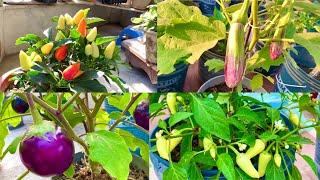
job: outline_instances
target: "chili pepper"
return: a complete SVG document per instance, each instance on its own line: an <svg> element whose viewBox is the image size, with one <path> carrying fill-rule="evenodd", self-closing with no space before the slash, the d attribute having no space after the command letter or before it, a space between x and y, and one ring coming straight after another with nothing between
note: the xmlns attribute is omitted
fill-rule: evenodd
<svg viewBox="0 0 320 180"><path fill-rule="evenodd" d="M84 17L85 19L85 14L84 10L79 10L75 15L73 18L73 21L77 26Z"/></svg>
<svg viewBox="0 0 320 180"><path fill-rule="evenodd" d="M96 38L97 34L97 28L95 27L92 29L91 29L86 37L86 38L89 42L93 42Z"/></svg>
<svg viewBox="0 0 320 180"><path fill-rule="evenodd" d="M76 63L76 64L71 65L67 68L64 70L62 74L64 79L68 81L74 80L75 79L84 73L83 72L83 71L80 70L80 63Z"/></svg>
<svg viewBox="0 0 320 180"><path fill-rule="evenodd" d="M81 37L85 38L87 34L86 23L85 18L82 18L78 25L77 30L80 34L81 36Z"/></svg>
<svg viewBox="0 0 320 180"><path fill-rule="evenodd" d="M65 28L66 20L64 16L62 15L61 14L58 20L58 23L56 28L59 30L64 30Z"/></svg>
<svg viewBox="0 0 320 180"><path fill-rule="evenodd" d="M247 50L251 51L254 47L259 39L259 35L258 18L258 0L252 0L251 10L252 14L252 23L253 21L252 28L252 37L251 41L249 45L249 49Z"/></svg>
<svg viewBox="0 0 320 180"><path fill-rule="evenodd" d="M66 38L62 31L59 30L57 33L56 38L55 36L55 41L58 41Z"/></svg>
<svg viewBox="0 0 320 180"><path fill-rule="evenodd" d="M51 42L49 43L48 43L42 46L41 48L41 52L45 55L51 54L50 53L52 49L54 44Z"/></svg>
<svg viewBox="0 0 320 180"><path fill-rule="evenodd" d="M55 51L55 59L60 62L65 60L68 54L68 46L66 45L64 45L60 47Z"/></svg>
<svg viewBox="0 0 320 180"><path fill-rule="evenodd" d="M254 146L249 148L246 153L246 154L250 159L254 157L260 153L264 150L266 145L265 142L260 139L256 139L255 142Z"/></svg>
<svg viewBox="0 0 320 180"><path fill-rule="evenodd" d="M216 157L216 147L214 146L212 146L209 151L212 158L215 159Z"/></svg>
<svg viewBox="0 0 320 180"><path fill-rule="evenodd" d="M160 131L156 133L156 136L155 134L157 141L156 139L156 144L157 150L159 154L160 157L164 159L169 160L169 146L168 142L165 138L165 137L162 136L163 130L160 130Z"/></svg>
<svg viewBox="0 0 320 180"><path fill-rule="evenodd" d="M107 59L112 59L114 52L116 44L115 41L112 41L112 42L108 44L108 45L105 49L104 54Z"/></svg>
<svg viewBox="0 0 320 180"><path fill-rule="evenodd" d="M19 54L20 66L24 71L29 71L33 65L33 64L30 57L23 51L21 50Z"/></svg>
<svg viewBox="0 0 320 180"><path fill-rule="evenodd" d="M236 157L236 162L237 164L240 168L242 170L248 175L252 178L258 178L260 177L258 172L254 167L250 160L250 157L247 157L249 156L243 153L239 153Z"/></svg>
<svg viewBox="0 0 320 180"><path fill-rule="evenodd" d="M68 26L72 26L74 23L73 18L67 13L63 16L65 17L66 23Z"/></svg>
<svg viewBox="0 0 320 180"><path fill-rule="evenodd" d="M274 161L277 167L280 167L281 165L281 161L282 161L281 157L279 153L275 153L274 156Z"/></svg>
<svg viewBox="0 0 320 180"><path fill-rule="evenodd" d="M167 93L166 99L168 106L169 109L172 115L176 113L176 97L177 93Z"/></svg>
<svg viewBox="0 0 320 180"><path fill-rule="evenodd" d="M94 58L98 58L99 56L100 55L98 46L93 42L92 43L92 57Z"/></svg>
<svg viewBox="0 0 320 180"><path fill-rule="evenodd" d="M185 101L184 101L183 97L179 96L177 96L177 100L184 105L185 105Z"/></svg>
<svg viewBox="0 0 320 180"><path fill-rule="evenodd" d="M87 44L85 48L85 54L88 56L92 55L92 50L93 52L92 45L88 44Z"/></svg>
<svg viewBox="0 0 320 180"><path fill-rule="evenodd" d="M41 56L36 53L37 52L32 52L30 56L31 60L31 61L36 62L42 62L42 60Z"/></svg>
<svg viewBox="0 0 320 180"><path fill-rule="evenodd" d="M262 151L264 152L260 153L259 157L258 166L258 172L261 178L262 177L265 175L266 168L268 164L272 158L272 155L266 151Z"/></svg>
<svg viewBox="0 0 320 180"><path fill-rule="evenodd" d="M300 127L299 123L300 123L299 117L294 113L290 111L289 114L289 119L291 123L297 127Z"/></svg>
<svg viewBox="0 0 320 180"><path fill-rule="evenodd" d="M181 142L182 138L183 137L178 137L170 139L169 140L169 146L170 144L169 149L170 152ZM181 134L181 132L179 130L175 129L173 129L170 134L172 136L176 136Z"/></svg>

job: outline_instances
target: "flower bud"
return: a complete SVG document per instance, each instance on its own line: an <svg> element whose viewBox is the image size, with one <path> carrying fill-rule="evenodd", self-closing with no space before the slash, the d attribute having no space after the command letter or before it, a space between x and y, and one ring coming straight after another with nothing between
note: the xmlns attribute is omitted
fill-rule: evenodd
<svg viewBox="0 0 320 180"><path fill-rule="evenodd" d="M92 55L92 50L93 52L92 45L88 44L87 44L85 48L85 54L88 56Z"/></svg>
<svg viewBox="0 0 320 180"><path fill-rule="evenodd" d="M115 41L112 41L105 49L104 54L107 59L112 59L114 52L116 44Z"/></svg>
<svg viewBox="0 0 320 180"><path fill-rule="evenodd" d="M57 28L58 30L62 30L66 28L65 27L66 21L64 16L62 15L61 14L58 20Z"/></svg>
<svg viewBox="0 0 320 180"><path fill-rule="evenodd" d="M93 42L92 45L92 57L94 58L98 58L100 54L99 53L99 49L97 45Z"/></svg>
<svg viewBox="0 0 320 180"><path fill-rule="evenodd" d="M67 13L63 16L65 17L66 23L68 26L72 26L74 23L73 18Z"/></svg>
<svg viewBox="0 0 320 180"><path fill-rule="evenodd" d="M86 38L89 42L93 42L95 39L97 35L97 29L95 26L94 28L90 30L90 31L86 37Z"/></svg>

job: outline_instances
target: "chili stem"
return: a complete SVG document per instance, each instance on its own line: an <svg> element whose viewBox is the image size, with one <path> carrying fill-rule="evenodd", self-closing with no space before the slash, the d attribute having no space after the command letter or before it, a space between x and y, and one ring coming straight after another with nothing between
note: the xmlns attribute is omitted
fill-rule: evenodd
<svg viewBox="0 0 320 180"><path fill-rule="evenodd" d="M79 97L80 93L76 93L63 105L62 106L60 113L61 111L61 113L65 111L76 99L77 98ZM59 108L58 109L59 111Z"/></svg>
<svg viewBox="0 0 320 180"><path fill-rule="evenodd" d="M25 176L29 174L29 172L31 171L27 170L16 179L18 180L22 180Z"/></svg>
<svg viewBox="0 0 320 180"><path fill-rule="evenodd" d="M21 114L13 116L6 118L0 120L0 123L5 121L11 119L19 117L31 115L31 113L23 113L25 114Z"/></svg>

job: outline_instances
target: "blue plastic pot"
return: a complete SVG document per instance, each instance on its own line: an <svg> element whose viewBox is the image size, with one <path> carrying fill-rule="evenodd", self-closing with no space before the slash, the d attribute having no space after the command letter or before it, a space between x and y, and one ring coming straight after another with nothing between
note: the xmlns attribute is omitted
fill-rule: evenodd
<svg viewBox="0 0 320 180"><path fill-rule="evenodd" d="M148 144L149 142L149 134L146 133L140 129L130 124L126 123L122 123L117 126L117 127L123 130L127 131L136 137L142 140L146 143ZM120 112L121 110L109 104L107 100L106 99L104 104L105 108L105 111L109 113L114 112ZM134 154L141 157L140 151L138 148L137 150L132 153ZM116 120L111 120L110 123L111 126L115 121ZM130 121L133 122L134 122L134 120L131 116ZM128 112L125 114L128 116L130 116L130 113Z"/></svg>
<svg viewBox="0 0 320 180"><path fill-rule="evenodd" d="M183 63L182 63L175 65L175 70L174 72L169 74L163 75L158 76L157 91L160 92L178 92L183 91L183 88L187 73L188 67L188 65Z"/></svg>
<svg viewBox="0 0 320 180"><path fill-rule="evenodd" d="M318 136L316 140L316 144L315 157L315 161L317 166L318 172L318 176L320 176L320 135L316 135Z"/></svg>
<svg viewBox="0 0 320 180"><path fill-rule="evenodd" d="M150 158L152 163L153 164L156 176L160 179L162 179L163 173L169 166L169 162L167 160L163 159L155 152L151 152L150 154ZM212 178L212 177L217 175L218 173L218 169L213 169L209 170L202 170L201 172L205 180L213 179ZM281 116L285 123L291 131L293 128L293 127L288 118L283 114L281 114ZM289 169L290 171L292 167L292 166L294 163L295 162L291 162L290 158L285 155L285 161ZM160 130L157 126L151 133L150 135L150 139L155 139L155 134ZM151 147L155 146L156 143L154 142L150 142L149 146ZM222 174L219 179L221 180L225 180L226 179ZM289 150L293 153L294 153L294 150L292 149ZM284 168L285 168L284 165L285 163L282 163L283 167ZM257 164L255 164L256 169L257 168Z"/></svg>
<svg viewBox="0 0 320 180"><path fill-rule="evenodd" d="M275 91L278 92L319 92L320 90L320 81L312 77L308 74L295 63L296 61L299 65L300 62L310 62L310 59L308 60L307 56L303 56L303 52L300 56L296 57L296 59L289 57L288 58L281 69L279 74L277 75L276 76L277 82L275 86ZM304 63L304 67L307 67L312 65L309 63ZM303 58L307 58L307 59L303 59Z"/></svg>
<svg viewBox="0 0 320 180"><path fill-rule="evenodd" d="M20 123L16 126L15 127L9 124L8 125L8 129L11 131L18 129L24 126L25 125L23 121L23 120L22 116L21 119Z"/></svg>
<svg viewBox="0 0 320 180"><path fill-rule="evenodd" d="M213 13L215 8L217 4L215 0L199 0L199 7L201 11L204 14L202 15L209 16L213 16Z"/></svg>

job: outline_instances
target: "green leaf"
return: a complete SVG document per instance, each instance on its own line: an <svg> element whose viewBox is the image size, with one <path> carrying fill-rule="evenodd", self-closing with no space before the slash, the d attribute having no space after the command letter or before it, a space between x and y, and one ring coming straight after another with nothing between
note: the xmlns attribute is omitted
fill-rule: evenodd
<svg viewBox="0 0 320 180"><path fill-rule="evenodd" d="M230 133L229 124L226 120L226 116L224 112L217 102L211 99L200 99L194 96L193 97L192 106L192 110L194 114L194 118L198 125L206 131L214 135L227 141L231 141Z"/></svg>
<svg viewBox="0 0 320 180"><path fill-rule="evenodd" d="M293 6L294 4L294 8L300 10L300 11L309 12L316 14L318 16L320 16L320 5L315 3L312 3L308 1L294 1Z"/></svg>
<svg viewBox="0 0 320 180"><path fill-rule="evenodd" d="M308 50L308 51L313 57L317 65L320 65L320 50L319 52L320 46L320 33L314 32L306 32L302 33L296 33L294 36L294 38L295 42L301 45Z"/></svg>
<svg viewBox="0 0 320 180"><path fill-rule="evenodd" d="M272 122L274 122L278 120L280 120L280 114L279 110L269 107L268 109L267 107L267 114L269 118L270 118Z"/></svg>
<svg viewBox="0 0 320 180"><path fill-rule="evenodd" d="M2 156L2 152L3 148L5 145L5 140L6 136L10 133L9 132L7 128L7 124L0 122L0 157Z"/></svg>
<svg viewBox="0 0 320 180"><path fill-rule="evenodd" d="M149 109L149 113L152 114L162 109L163 108L163 104L161 103L152 103L151 105L150 103Z"/></svg>
<svg viewBox="0 0 320 180"><path fill-rule="evenodd" d="M294 165L293 164L291 171L291 173L292 179L297 180L302 180L302 177L300 172L298 168Z"/></svg>
<svg viewBox="0 0 320 180"><path fill-rule="evenodd" d="M111 176L120 180L126 180L129 174L130 169L129 166L132 160L132 156L127 145L125 141L121 136L116 133L103 130L92 132L93 133L88 133L85 140L89 147L89 159L96 162L100 163L102 166Z"/></svg>
<svg viewBox="0 0 320 180"><path fill-rule="evenodd" d="M105 86L101 84L98 80L85 80L83 81L77 81L73 83L72 82L71 89L77 92L106 92L107 90Z"/></svg>
<svg viewBox="0 0 320 180"><path fill-rule="evenodd" d="M106 128L109 123L111 119L112 118L110 118L108 113L102 109L99 109L98 113L96 117L96 125L97 123L96 128L99 129L106 129Z"/></svg>
<svg viewBox="0 0 320 180"><path fill-rule="evenodd" d="M269 162L267 166L266 171L265 179L272 180L284 180L286 179L284 173L283 169L276 166L274 161L273 160Z"/></svg>
<svg viewBox="0 0 320 180"><path fill-rule="evenodd" d="M311 168L315 175L317 175L317 167L313 159L307 155L301 155L301 156L308 164Z"/></svg>
<svg viewBox="0 0 320 180"><path fill-rule="evenodd" d="M263 84L263 76L260 74L256 74L252 79L250 82L251 88L254 92L255 91L261 88L262 88Z"/></svg>
<svg viewBox="0 0 320 180"><path fill-rule="evenodd" d="M109 42L113 41L117 39L117 36L107 36L105 37L100 37L96 38L95 44L96 43L98 45L106 44L107 43L111 43Z"/></svg>
<svg viewBox="0 0 320 180"><path fill-rule="evenodd" d="M175 125L177 123L188 118L193 115L193 113L187 112L178 112L176 113L170 117L169 122L169 126L171 127Z"/></svg>
<svg viewBox="0 0 320 180"><path fill-rule="evenodd" d="M278 135L273 134L271 131L266 131L264 132L260 135L259 136L260 139L266 141L268 141L273 140L278 138Z"/></svg>
<svg viewBox="0 0 320 180"><path fill-rule="evenodd" d="M123 111L129 102L131 98L132 94L128 93L124 93L123 95L118 95L114 94L114 95L108 97L108 103L113 106ZM148 94L146 93L144 93L140 95L140 96L134 103L129 110L128 110L131 115L133 115L133 113L138 104L139 103L144 100L148 98Z"/></svg>
<svg viewBox="0 0 320 180"><path fill-rule="evenodd" d="M174 65L183 58L188 57L186 61L192 64L199 59L202 54L207 50L214 47L218 41L226 37L226 28L222 21L212 21L201 13L200 9L194 6L186 6L178 0L168 0L158 3L157 7L158 15L158 33L161 34L158 39L158 63L159 74L167 74L174 71Z"/></svg>
<svg viewBox="0 0 320 180"><path fill-rule="evenodd" d="M86 18L86 22L88 26L89 25L95 23L101 22L105 22L105 20L101 18L95 17L89 17L91 18Z"/></svg>
<svg viewBox="0 0 320 180"><path fill-rule="evenodd" d="M196 154L196 152L192 151L188 151L184 153L179 161L179 162L178 164L182 166L188 166L190 163L192 159Z"/></svg>
<svg viewBox="0 0 320 180"><path fill-rule="evenodd" d="M66 177L71 178L73 177L75 172L75 168L73 164L71 164L69 168L63 173Z"/></svg>
<svg viewBox="0 0 320 180"><path fill-rule="evenodd" d="M15 138L7 148L8 152L11 152L9 153L14 154L15 153L17 148L19 145L19 144L21 141L23 137L21 136L19 136Z"/></svg>
<svg viewBox="0 0 320 180"><path fill-rule="evenodd" d="M38 36L34 34L28 34L24 36L17 39L15 45L29 44L31 44L29 45L34 44L41 40L42 39Z"/></svg>
<svg viewBox="0 0 320 180"><path fill-rule="evenodd" d="M71 29L70 32L70 37L74 39L76 39L80 38L81 34L75 29Z"/></svg>
<svg viewBox="0 0 320 180"><path fill-rule="evenodd" d="M225 64L223 60L217 58L213 58L213 59L208 60L205 62L205 66L209 68L207 69L210 71L216 72L215 73L220 71L224 69L224 64Z"/></svg>
<svg viewBox="0 0 320 180"><path fill-rule="evenodd" d="M240 130L245 130L245 126L242 122L242 121L237 120L236 118L232 117L233 118L228 118L228 120L227 120L229 124L233 125Z"/></svg>
<svg viewBox="0 0 320 180"><path fill-rule="evenodd" d="M292 135L286 139L286 142L289 143L305 144L313 144L313 142L309 139L305 137L303 137L299 135Z"/></svg>
<svg viewBox="0 0 320 180"><path fill-rule="evenodd" d="M235 180L235 172L234 163L231 157L228 153L223 153L218 156L217 165L218 168L228 180Z"/></svg>
<svg viewBox="0 0 320 180"><path fill-rule="evenodd" d="M163 180L184 180L188 179L188 177L187 170L178 164L177 163L174 163L170 164L169 168L164 171L163 176Z"/></svg>
<svg viewBox="0 0 320 180"><path fill-rule="evenodd" d="M263 124L263 119L261 119L256 112L246 107L240 107L238 111L233 116L233 117L237 117L242 120L246 122L250 122L257 123L260 125Z"/></svg>
<svg viewBox="0 0 320 180"><path fill-rule="evenodd" d="M136 151L139 147L141 155L141 156L143 160L147 163L149 162L149 148L148 144L141 139L138 138L134 136L134 135L127 131L121 129L117 129L117 133L118 132L120 136L122 136L125 141L127 145L130 149L132 151Z"/></svg>
<svg viewBox="0 0 320 180"><path fill-rule="evenodd" d="M197 180L201 180L204 179L201 172L200 168L195 164L197 163L191 163L191 164L188 169L188 175L189 179Z"/></svg>

